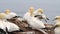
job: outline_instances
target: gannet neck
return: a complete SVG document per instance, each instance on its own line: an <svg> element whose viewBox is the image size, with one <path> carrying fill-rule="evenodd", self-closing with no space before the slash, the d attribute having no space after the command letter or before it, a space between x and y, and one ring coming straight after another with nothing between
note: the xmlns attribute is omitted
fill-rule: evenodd
<svg viewBox="0 0 60 34"><path fill-rule="evenodd" d="M34 15L33 11L29 11L31 17L32 16Z"/></svg>
<svg viewBox="0 0 60 34"><path fill-rule="evenodd" d="M34 9L35 8L31 6L29 9L29 12L32 17L33 15Z"/></svg>
<svg viewBox="0 0 60 34"><path fill-rule="evenodd" d="M5 19L0 19L0 21L8 21Z"/></svg>
<svg viewBox="0 0 60 34"><path fill-rule="evenodd" d="M9 15L11 13L6 13L4 14Z"/></svg>

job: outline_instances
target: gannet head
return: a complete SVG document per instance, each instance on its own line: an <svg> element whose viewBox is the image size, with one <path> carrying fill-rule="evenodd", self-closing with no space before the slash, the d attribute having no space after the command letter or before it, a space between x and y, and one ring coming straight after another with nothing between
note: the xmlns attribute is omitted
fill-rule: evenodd
<svg viewBox="0 0 60 34"><path fill-rule="evenodd" d="M33 15L34 9L34 7L30 7L29 10L30 14Z"/></svg>
<svg viewBox="0 0 60 34"><path fill-rule="evenodd" d="M42 14L43 13L43 9L42 10L41 8L37 9L39 14L40 12Z"/></svg>
<svg viewBox="0 0 60 34"><path fill-rule="evenodd" d="M5 11L6 14L9 14L10 12L9 8L8 10L7 8Z"/></svg>
<svg viewBox="0 0 60 34"><path fill-rule="evenodd" d="M59 21L60 21L60 16L56 16L54 20Z"/></svg>
<svg viewBox="0 0 60 34"><path fill-rule="evenodd" d="M58 27L60 27L60 16L56 16L54 20L55 22L56 20L56 22L55 26Z"/></svg>
<svg viewBox="0 0 60 34"><path fill-rule="evenodd" d="M4 13L0 13L0 19L5 19L6 18L6 14Z"/></svg>

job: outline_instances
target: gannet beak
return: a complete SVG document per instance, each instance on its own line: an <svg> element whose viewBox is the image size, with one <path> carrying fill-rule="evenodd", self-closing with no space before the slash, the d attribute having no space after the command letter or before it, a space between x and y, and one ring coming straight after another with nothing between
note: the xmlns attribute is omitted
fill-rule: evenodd
<svg viewBox="0 0 60 34"><path fill-rule="evenodd" d="M45 19L49 20L51 19L47 18Z"/></svg>
<svg viewBox="0 0 60 34"><path fill-rule="evenodd" d="M46 22L47 24L47 20L45 20Z"/></svg>
<svg viewBox="0 0 60 34"><path fill-rule="evenodd" d="M50 19L46 17L42 19L46 20L44 21L46 22Z"/></svg>
<svg viewBox="0 0 60 34"><path fill-rule="evenodd" d="M56 18L51 21L54 21L58 18Z"/></svg>

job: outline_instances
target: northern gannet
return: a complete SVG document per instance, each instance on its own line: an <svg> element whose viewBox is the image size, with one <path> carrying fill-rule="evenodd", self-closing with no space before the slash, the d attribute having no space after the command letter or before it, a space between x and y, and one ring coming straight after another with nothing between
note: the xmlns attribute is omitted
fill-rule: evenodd
<svg viewBox="0 0 60 34"><path fill-rule="evenodd" d="M16 24L9 22L6 20L6 14L4 13L0 13L0 17L1 15L0 20L1 18L0 22L3 23L4 28L6 29L6 26L8 31L8 32L19 31L21 30ZM2 27L2 26L1 25L1 27ZM6 30L5 29L5 31L6 31Z"/></svg>
<svg viewBox="0 0 60 34"><path fill-rule="evenodd" d="M3 18L4 20L5 18L4 19L5 15L4 13L0 13L0 33L3 34L1 33L6 34L6 27L3 22ZM4 14L3 16L1 15Z"/></svg>
<svg viewBox="0 0 60 34"><path fill-rule="evenodd" d="M34 12L35 16L39 17L37 18L40 19L44 19L47 23L46 19L49 20L46 16L47 15L43 14L43 10L40 8L38 9Z"/></svg>
<svg viewBox="0 0 60 34"><path fill-rule="evenodd" d="M55 34L60 34L60 16L56 16L55 19L56 23L55 24L56 27L54 31L55 31Z"/></svg>
<svg viewBox="0 0 60 34"><path fill-rule="evenodd" d="M13 18L13 17L17 16L17 14L13 12L9 12L11 11L8 9L6 9L5 12L6 16L7 14L6 18L9 19Z"/></svg>
<svg viewBox="0 0 60 34"><path fill-rule="evenodd" d="M31 28L32 26L32 29L36 29L43 32L44 34L48 34L44 31L40 29L42 28L45 28L45 26L43 22L34 17L34 13L32 12L34 12L34 8L32 7L30 7L29 12L27 12L24 16L24 17L27 21Z"/></svg>

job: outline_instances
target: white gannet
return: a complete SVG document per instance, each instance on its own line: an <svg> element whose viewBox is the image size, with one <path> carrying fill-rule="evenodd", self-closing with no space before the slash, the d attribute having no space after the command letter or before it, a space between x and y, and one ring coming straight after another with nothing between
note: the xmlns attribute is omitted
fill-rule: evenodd
<svg viewBox="0 0 60 34"><path fill-rule="evenodd" d="M56 27L54 31L55 31L55 34L60 34L60 16L56 16L55 19L56 23L55 24Z"/></svg>
<svg viewBox="0 0 60 34"><path fill-rule="evenodd" d="M9 22L6 20L6 14L5 13L0 13L0 15L1 17L0 18L1 18L1 21L3 24L4 27L5 27L5 30L7 26L7 30L8 30L8 32L12 32L12 31L20 31L20 28L16 24ZM5 31L6 31L6 30Z"/></svg>
<svg viewBox="0 0 60 34"><path fill-rule="evenodd" d="M4 29L2 30L6 31L5 28L5 26L3 22L3 19L5 19L5 14L3 13L0 13L0 29ZM3 16L1 15L3 14Z"/></svg>
<svg viewBox="0 0 60 34"><path fill-rule="evenodd" d="M48 34L44 31L40 29L42 28L45 28L45 26L43 22L34 17L33 11L34 13L34 8L32 7L30 7L29 12L28 12L24 15L24 19L26 19L31 28L32 27L34 29L36 29L43 32L44 34Z"/></svg>
<svg viewBox="0 0 60 34"><path fill-rule="evenodd" d="M44 19L47 23L46 19L49 20L43 12L44 11L40 8L38 9L34 12L35 16L39 17L38 18L39 19ZM41 16L39 16L39 15L40 15Z"/></svg>
<svg viewBox="0 0 60 34"><path fill-rule="evenodd" d="M6 17L7 19L16 18L21 21L24 20L21 16L19 16L15 13L14 12L10 12L10 10L8 8L6 11L5 9L5 13L7 16Z"/></svg>
<svg viewBox="0 0 60 34"><path fill-rule="evenodd" d="M5 12L6 16L7 14L6 18L9 19L13 18L13 17L17 16L17 14L13 12L9 12L11 11L8 9L6 9Z"/></svg>

